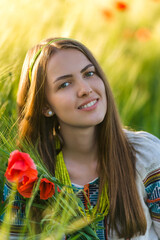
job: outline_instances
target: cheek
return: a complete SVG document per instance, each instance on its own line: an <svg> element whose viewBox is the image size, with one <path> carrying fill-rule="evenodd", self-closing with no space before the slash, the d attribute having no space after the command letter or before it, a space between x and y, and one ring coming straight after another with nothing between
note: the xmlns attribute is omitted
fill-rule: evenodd
<svg viewBox="0 0 160 240"><path fill-rule="evenodd" d="M73 100L71 96L71 95L64 94L56 95L56 94L53 96L49 99L48 98L49 102L49 103L55 113L55 114L59 115L59 113L62 114L67 111L72 110L72 109L74 106Z"/></svg>
<svg viewBox="0 0 160 240"><path fill-rule="evenodd" d="M99 93L101 94L104 99L106 99L107 102L107 99L106 88L102 80L100 80L97 84L97 89L99 89Z"/></svg>
<svg viewBox="0 0 160 240"><path fill-rule="evenodd" d="M107 94L105 85L104 84L102 80L101 82L100 87L103 100L104 104L107 110Z"/></svg>

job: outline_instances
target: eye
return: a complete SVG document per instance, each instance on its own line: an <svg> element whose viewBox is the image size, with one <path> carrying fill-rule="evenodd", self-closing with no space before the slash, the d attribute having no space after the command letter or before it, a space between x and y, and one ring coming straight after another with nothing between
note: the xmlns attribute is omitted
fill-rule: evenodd
<svg viewBox="0 0 160 240"><path fill-rule="evenodd" d="M96 73L94 71L90 71L85 73L85 77L90 77L94 75Z"/></svg>
<svg viewBox="0 0 160 240"><path fill-rule="evenodd" d="M69 82L65 82L59 86L59 89L64 88L65 88L71 84Z"/></svg>

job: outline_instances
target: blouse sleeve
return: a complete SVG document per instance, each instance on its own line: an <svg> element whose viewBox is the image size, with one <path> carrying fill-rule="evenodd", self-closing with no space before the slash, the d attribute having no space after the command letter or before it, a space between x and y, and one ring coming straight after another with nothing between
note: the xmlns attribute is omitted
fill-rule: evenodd
<svg viewBox="0 0 160 240"><path fill-rule="evenodd" d="M147 205L150 210L150 212L153 222L154 227L159 237L160 237L160 168L154 171L149 174L148 175L144 181L145 189L147 193L147 197L146 201Z"/></svg>
<svg viewBox="0 0 160 240"><path fill-rule="evenodd" d="M134 132L126 131L127 136L129 140L133 146L136 152L136 169L143 183L144 188L145 192L145 202L149 210L153 225L156 232L159 238L160 238L160 140L156 137L151 134L142 131L140 132Z"/></svg>
<svg viewBox="0 0 160 240"><path fill-rule="evenodd" d="M15 199L12 208L11 228L10 235L10 239L17 239L18 236L20 236L20 231L22 230L23 222L25 211L25 205L19 193L17 193L15 197ZM11 186L7 181L4 186L3 195L2 204L4 204L4 201L9 197L11 190ZM4 222L5 212L0 217L0 222L2 223Z"/></svg>

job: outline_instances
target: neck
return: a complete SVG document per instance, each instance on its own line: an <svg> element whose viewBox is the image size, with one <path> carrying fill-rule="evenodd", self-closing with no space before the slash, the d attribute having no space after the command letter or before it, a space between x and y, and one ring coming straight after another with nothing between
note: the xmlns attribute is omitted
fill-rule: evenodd
<svg viewBox="0 0 160 240"><path fill-rule="evenodd" d="M95 128L92 127L88 128L74 128L70 129L70 128L65 126L64 129L62 125L61 129L61 133L64 141L64 146L62 150L64 159L70 178L71 182L78 184L83 185L91 181L97 177L98 177L97 166L98 158L97 154L96 133Z"/></svg>
<svg viewBox="0 0 160 240"><path fill-rule="evenodd" d="M66 159L70 159L74 158L74 161L78 161L79 160L82 164L82 160L83 158L85 162L86 157L88 157L88 161L93 161L98 158L97 157L96 134L95 128L91 127L89 128L71 129L65 127L64 129L62 126L61 131L61 132L64 142L63 152L65 160Z"/></svg>

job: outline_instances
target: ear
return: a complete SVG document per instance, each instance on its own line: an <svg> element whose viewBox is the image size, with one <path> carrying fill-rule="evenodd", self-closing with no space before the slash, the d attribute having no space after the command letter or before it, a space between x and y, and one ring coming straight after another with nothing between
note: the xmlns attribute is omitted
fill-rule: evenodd
<svg viewBox="0 0 160 240"><path fill-rule="evenodd" d="M53 110L48 106L45 106L42 110L43 115L47 117L52 117L54 114Z"/></svg>

